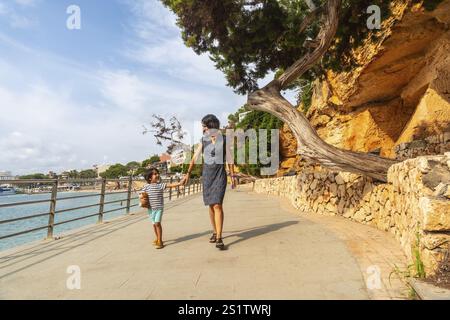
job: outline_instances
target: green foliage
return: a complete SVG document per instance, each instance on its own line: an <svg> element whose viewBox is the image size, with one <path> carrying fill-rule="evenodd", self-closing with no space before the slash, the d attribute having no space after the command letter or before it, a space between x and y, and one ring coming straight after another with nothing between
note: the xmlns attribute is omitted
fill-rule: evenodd
<svg viewBox="0 0 450 320"><path fill-rule="evenodd" d="M417 231L416 236L416 245L413 251L414 257L414 265L416 276L419 278L424 278L427 276L426 275L423 262L421 258L420 251L420 235Z"/></svg>
<svg viewBox="0 0 450 320"><path fill-rule="evenodd" d="M144 167L140 167L134 172L134 176L138 176L142 175L143 176L146 172L148 169Z"/></svg>
<svg viewBox="0 0 450 320"><path fill-rule="evenodd" d="M79 172L76 170L72 170L68 172L68 178L72 179L76 179L79 178Z"/></svg>
<svg viewBox="0 0 450 320"><path fill-rule="evenodd" d="M95 171L91 169L87 170L84 170L80 172L79 172L76 170L72 170L68 172L67 173L68 178L71 179L86 179L97 178L97 175Z"/></svg>
<svg viewBox="0 0 450 320"><path fill-rule="evenodd" d="M175 173L183 173L183 174L187 173L187 172L189 168L189 164L184 164L182 165L171 167L170 172ZM198 164L195 164L191 173L191 178L197 178L201 177L202 171L202 165Z"/></svg>
<svg viewBox="0 0 450 320"><path fill-rule="evenodd" d="M90 179L97 178L97 174L96 174L95 170L90 169L88 170L84 170L80 172L76 170L71 170L71 171L66 174L68 174L68 178L73 179ZM49 179L49 176L45 174L39 173L34 174L21 176L20 175L19 179L31 179L36 180Z"/></svg>
<svg viewBox="0 0 450 320"><path fill-rule="evenodd" d="M160 157L158 155L154 155L150 157L150 158L143 161L141 166L144 168L145 168L154 164L160 162Z"/></svg>
<svg viewBox="0 0 450 320"><path fill-rule="evenodd" d="M315 39L321 27L319 18L302 33L298 33L300 24L311 13L304 0L266 0L254 1L259 7L248 5L248 1L240 0L160 0L178 16L178 24L182 30L182 35L186 45L192 48L197 54L208 53L218 69L224 72L229 85L239 93L244 94L253 91L257 88L257 80L265 77L268 73L286 69L298 59L311 51L310 39ZM343 0L339 27L333 44L317 67L310 70L303 78L311 80L322 75L326 69L342 70L354 66L350 53L351 49L359 46L369 33L367 26L367 7L371 5L379 5L385 19L390 14L389 5L392 1L384 0L365 0L357 1ZM316 6L323 6L327 0L315 0Z"/></svg>
<svg viewBox="0 0 450 320"><path fill-rule="evenodd" d="M255 129L257 133L257 137L259 142L259 129L279 129L283 126L283 122L274 116L268 113L259 111L252 111L246 115L244 119L240 122L238 121L240 113L247 112L246 106L242 106L236 113L229 116L228 118L231 122L231 120L237 120L233 123L235 123L236 129L248 130L249 129ZM242 164L238 165L238 166L242 172L251 175L256 176L260 176L260 169L264 166L258 162L258 164ZM268 145L267 149L270 153L271 148L270 144L271 140L271 133L272 132L268 131ZM248 160L249 152L249 144L246 140L245 151L245 156ZM237 162L237 147L235 144L235 162Z"/></svg>
<svg viewBox="0 0 450 320"><path fill-rule="evenodd" d="M128 170L135 170L140 167L141 167L141 164L140 163L136 161L134 161L127 163L126 166Z"/></svg>
<svg viewBox="0 0 450 320"><path fill-rule="evenodd" d="M270 72L275 72L277 77L298 59L312 51L315 45L310 41L316 38L321 28L321 22L319 17L300 34L299 27L304 19L312 14L304 0L256 0L251 2L244 0L159 0L178 16L177 22L182 31L182 36L186 45L194 50L197 54L208 53L218 69L224 73L228 83L237 93L246 94L257 89L257 80L263 78ZM393 0L342 0L339 25L333 44L319 63L301 77L310 81L323 76L327 69L338 71L348 71L357 65L351 54L352 49L359 47L369 37L376 39L377 33L367 29L367 19L371 16L367 12L368 6L375 5L380 7L383 21L391 15L390 6ZM442 0L424 0L424 7L428 10L434 10ZM324 7L328 0L313 0L317 7ZM414 4L423 0L413 0ZM306 96L306 102L310 97Z"/></svg>
<svg viewBox="0 0 450 320"><path fill-rule="evenodd" d="M142 171L142 168L140 163L136 161L133 161L126 164L126 166L127 170L129 175L134 175L132 176L139 175L138 172Z"/></svg>
<svg viewBox="0 0 450 320"><path fill-rule="evenodd" d="M48 179L48 176L44 174L40 173L34 173L36 174L24 175L19 177L19 179L24 180L37 180Z"/></svg>
<svg viewBox="0 0 450 320"><path fill-rule="evenodd" d="M89 169L88 170L84 170L79 173L78 177L82 179L92 179L97 178L97 174L95 170Z"/></svg>
<svg viewBox="0 0 450 320"><path fill-rule="evenodd" d="M242 122L237 124L237 128L242 128L240 129L246 130L252 128L257 130L260 129L279 129L282 127L283 123L281 120L270 114L265 112L259 111L252 111L246 115Z"/></svg>
<svg viewBox="0 0 450 320"><path fill-rule="evenodd" d="M116 164L112 166L104 172L99 175L103 178L110 179L115 179L119 178L123 176L127 176L128 174L128 168L125 166L121 164Z"/></svg>
<svg viewBox="0 0 450 320"><path fill-rule="evenodd" d="M312 103L312 99L314 86L314 82L309 80L305 80L301 79L301 81L298 81L298 85L297 100L298 103L302 103L303 109L302 108L303 113L307 113Z"/></svg>

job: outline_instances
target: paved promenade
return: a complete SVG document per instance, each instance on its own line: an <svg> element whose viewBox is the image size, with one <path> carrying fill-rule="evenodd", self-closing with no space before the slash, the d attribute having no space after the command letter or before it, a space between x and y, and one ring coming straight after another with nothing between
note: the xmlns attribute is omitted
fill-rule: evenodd
<svg viewBox="0 0 450 320"><path fill-rule="evenodd" d="M163 223L166 248L156 251L151 244L154 238L151 224L144 212L120 218L105 224L88 227L68 234L56 241L44 241L0 253L0 299L391 299L406 298L408 290L395 275L388 280L394 265L402 267L405 259L394 239L386 233L339 218L301 214L279 199L254 194L245 186L237 190L227 192L225 203L225 229L224 240L228 250L219 251L207 241L211 233L207 209L203 206L201 196L197 195L168 204ZM68 266L78 266L81 273L81 289L69 290L66 283L69 276L67 272ZM381 271L380 281L375 281L376 288L367 289L373 270L367 273L367 268L374 265Z"/></svg>

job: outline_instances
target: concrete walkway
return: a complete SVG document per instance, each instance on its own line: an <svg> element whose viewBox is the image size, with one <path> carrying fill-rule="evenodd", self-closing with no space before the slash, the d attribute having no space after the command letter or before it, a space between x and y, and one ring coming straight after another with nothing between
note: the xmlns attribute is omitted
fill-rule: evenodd
<svg viewBox="0 0 450 320"><path fill-rule="evenodd" d="M385 287L378 296L366 287L367 277L363 263L372 263L361 260L366 255L348 245L348 232L338 224L344 219L333 221L325 218L305 216L293 211L276 199L253 194L244 186L238 190L227 192L225 203L225 242L228 247L226 251L219 251L207 241L211 233L207 211L198 195L169 204L163 222L166 244L164 250L155 250L151 244L153 237L152 226L145 213L122 217L108 223L81 229L66 235L59 240L40 242L0 253L0 299L344 299L401 298L405 297L401 283L397 283L394 294L388 293ZM70 276L67 272L69 266L79 266L81 273L81 290L68 290L66 283ZM398 247L383 254L386 260L393 259L399 264L403 258ZM364 226L355 224L359 231L351 228L353 235L367 233ZM389 236L385 233L377 233L382 243L392 243L383 238Z"/></svg>

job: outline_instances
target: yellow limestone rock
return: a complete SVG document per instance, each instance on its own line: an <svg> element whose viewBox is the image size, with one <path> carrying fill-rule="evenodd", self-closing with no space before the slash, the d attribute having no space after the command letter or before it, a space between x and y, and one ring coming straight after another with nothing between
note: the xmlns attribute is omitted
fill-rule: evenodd
<svg viewBox="0 0 450 320"><path fill-rule="evenodd" d="M428 231L450 231L450 201L446 200L428 197L421 197L419 201L419 206L421 214L421 221L423 230Z"/></svg>

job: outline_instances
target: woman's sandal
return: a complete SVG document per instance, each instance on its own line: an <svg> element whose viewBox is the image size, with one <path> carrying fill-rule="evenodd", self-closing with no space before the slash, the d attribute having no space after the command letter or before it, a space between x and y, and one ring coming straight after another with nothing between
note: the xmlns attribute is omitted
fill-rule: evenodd
<svg viewBox="0 0 450 320"><path fill-rule="evenodd" d="M221 238L218 238L216 242L216 248L221 249L219 250L223 250L225 247L225 246Z"/></svg>
<svg viewBox="0 0 450 320"><path fill-rule="evenodd" d="M210 243L216 243L217 239L217 235L218 234L214 233L213 234L209 240Z"/></svg>

